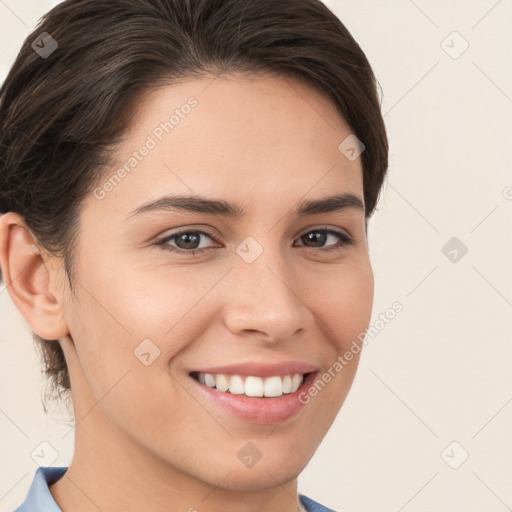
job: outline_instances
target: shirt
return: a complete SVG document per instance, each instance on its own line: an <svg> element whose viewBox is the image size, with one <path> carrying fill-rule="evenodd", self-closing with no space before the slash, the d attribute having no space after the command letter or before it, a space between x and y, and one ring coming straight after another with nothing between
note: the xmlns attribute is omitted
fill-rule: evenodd
<svg viewBox="0 0 512 512"><path fill-rule="evenodd" d="M14 512L62 512L50 493L49 486L54 483L62 477L69 467L39 467L36 471L27 495L24 501ZM298 497L305 509L309 512L337 512L332 509L326 507L306 496L299 493Z"/></svg>

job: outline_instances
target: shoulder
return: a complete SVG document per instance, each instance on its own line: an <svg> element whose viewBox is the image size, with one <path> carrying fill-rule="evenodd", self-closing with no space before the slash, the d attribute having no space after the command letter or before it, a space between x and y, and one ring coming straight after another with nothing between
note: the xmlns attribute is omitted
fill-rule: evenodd
<svg viewBox="0 0 512 512"><path fill-rule="evenodd" d="M68 468L66 467L39 467L36 471L31 484L27 495L23 503L12 512L62 512L51 495L49 488L50 485L62 477Z"/></svg>
<svg viewBox="0 0 512 512"><path fill-rule="evenodd" d="M299 493L298 496L302 504L308 512L336 512L336 511L321 504L306 496Z"/></svg>

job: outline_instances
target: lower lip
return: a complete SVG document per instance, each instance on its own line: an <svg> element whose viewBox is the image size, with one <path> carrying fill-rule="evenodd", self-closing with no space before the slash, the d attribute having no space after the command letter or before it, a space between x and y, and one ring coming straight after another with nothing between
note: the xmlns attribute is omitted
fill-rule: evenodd
<svg viewBox="0 0 512 512"><path fill-rule="evenodd" d="M309 388L313 382L317 372L313 372L308 374L306 378L296 392L282 395L278 397L250 397L244 394L232 394L228 392L223 392L201 383L193 377L189 376L192 380L206 396L219 406L241 419L248 422L259 424L272 424L279 423L297 414L305 404L299 402L299 395Z"/></svg>

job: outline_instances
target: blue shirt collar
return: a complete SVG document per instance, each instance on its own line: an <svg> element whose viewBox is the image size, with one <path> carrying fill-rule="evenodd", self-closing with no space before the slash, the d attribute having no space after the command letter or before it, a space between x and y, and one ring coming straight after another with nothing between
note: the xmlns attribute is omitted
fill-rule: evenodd
<svg viewBox="0 0 512 512"><path fill-rule="evenodd" d="M25 500L14 512L63 512L58 506L50 493L49 486L61 478L69 467L39 467L35 473L33 480Z"/></svg>
<svg viewBox="0 0 512 512"><path fill-rule="evenodd" d="M34 478L28 492L26 499L14 512L62 512L50 493L49 486L61 478L69 467L39 467L35 473ZM306 496L299 493L298 495L301 502L308 512L336 512L333 510L325 507L319 503Z"/></svg>

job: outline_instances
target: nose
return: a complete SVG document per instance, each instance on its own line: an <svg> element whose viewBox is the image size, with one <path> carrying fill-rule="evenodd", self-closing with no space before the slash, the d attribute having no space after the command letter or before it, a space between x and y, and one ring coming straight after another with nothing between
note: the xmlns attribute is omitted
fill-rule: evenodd
<svg viewBox="0 0 512 512"><path fill-rule="evenodd" d="M268 343L277 343L292 336L300 331L308 329L308 323L312 321L312 313L307 304L307 298L303 296L304 292L298 285L291 268L279 256L269 256L270 251L266 249L260 257L251 263L243 261L238 261L230 276L229 288L231 292L224 311L225 316L224 320L227 328L236 335L245 335L250 332L260 337Z"/></svg>

